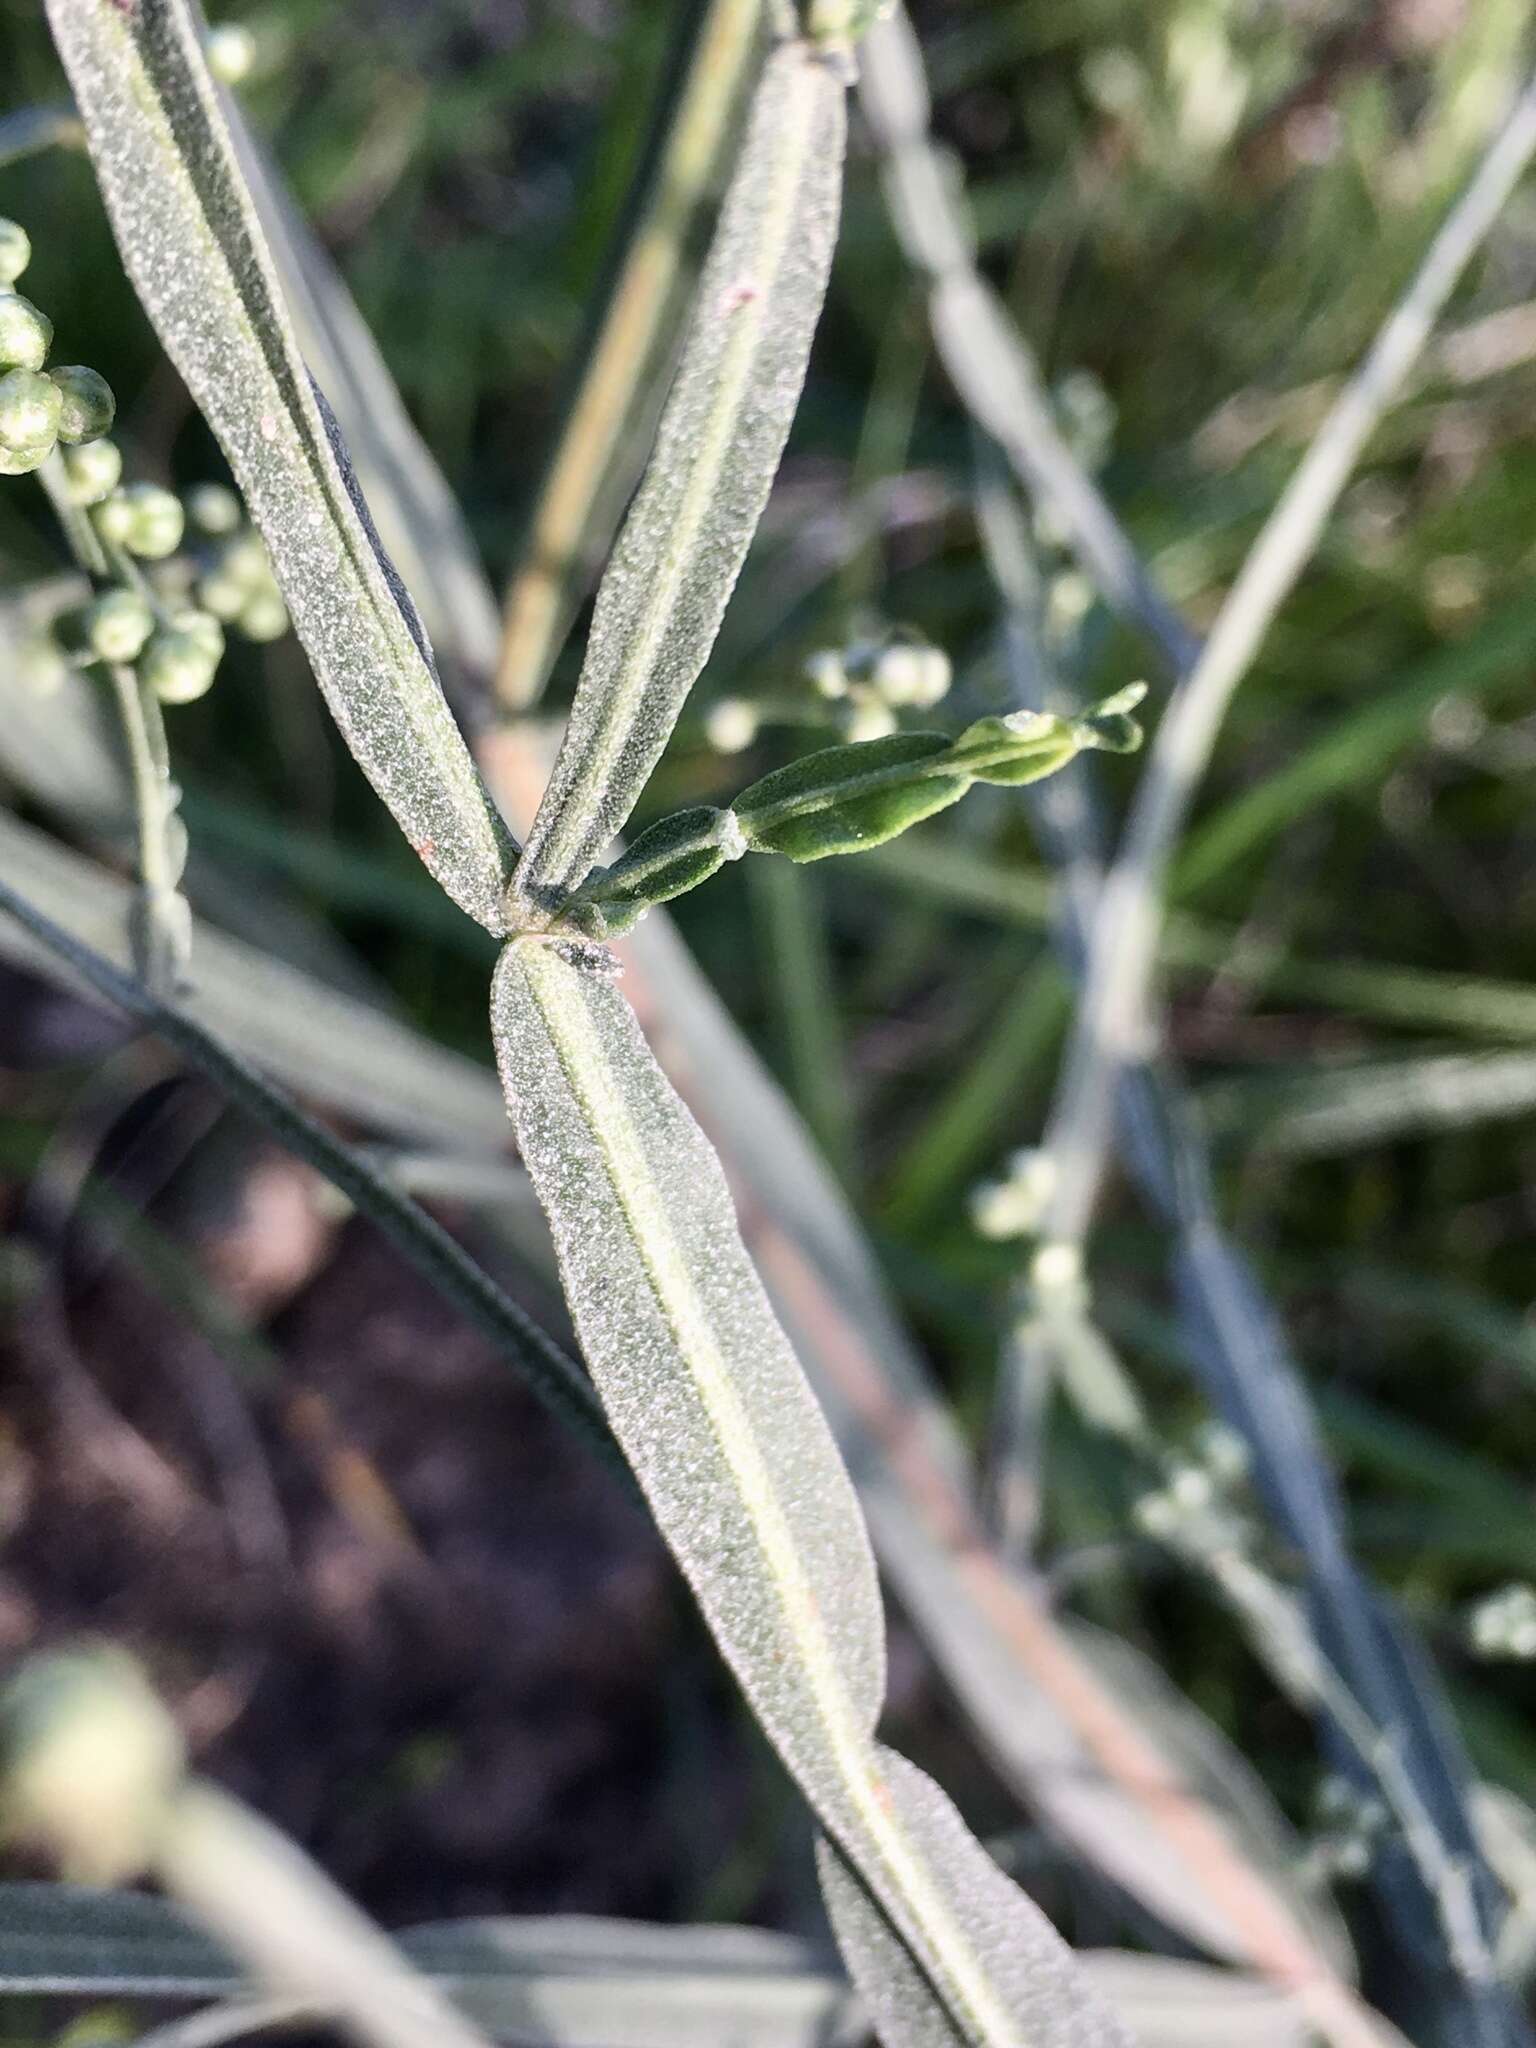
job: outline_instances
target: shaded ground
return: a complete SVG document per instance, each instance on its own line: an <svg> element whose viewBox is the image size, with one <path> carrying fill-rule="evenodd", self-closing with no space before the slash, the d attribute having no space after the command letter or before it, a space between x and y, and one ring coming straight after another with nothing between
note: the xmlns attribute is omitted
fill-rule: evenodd
<svg viewBox="0 0 1536 2048"><path fill-rule="evenodd" d="M84 1079L117 1034L70 1000L13 976L0 991L0 1108L23 1134L74 1098L35 1170L3 1181L14 1305L0 1339L0 1657L87 1630L109 1633L146 1657L178 1709L204 1765L257 1803L390 1922L496 1910L662 1915L687 1909L741 1821L743 1772L717 1682L705 1677L672 1569L637 1506L369 1229L336 1218L310 1177L239 1130L199 1084L163 1077L147 1047L119 1049Z"/></svg>

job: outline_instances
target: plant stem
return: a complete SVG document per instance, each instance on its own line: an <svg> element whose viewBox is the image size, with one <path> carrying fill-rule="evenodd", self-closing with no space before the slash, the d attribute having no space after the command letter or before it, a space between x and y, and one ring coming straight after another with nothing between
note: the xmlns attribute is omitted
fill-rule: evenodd
<svg viewBox="0 0 1536 2048"><path fill-rule="evenodd" d="M675 289L690 228L705 199L756 37L762 0L711 0L678 104L533 517L523 552L507 593L497 691L505 706L523 711L542 695L568 608L571 576L626 424L633 415L638 385L655 353L661 326Z"/></svg>
<svg viewBox="0 0 1536 2048"><path fill-rule="evenodd" d="M130 924L134 960L141 977L157 997L173 996L183 979L190 954L190 910L178 887L184 863L184 831L176 817L178 793L171 779L169 755L160 704L128 665L110 664L108 669L128 760L137 823L140 899ZM165 611L136 562L120 547L102 543L85 509L74 501L57 447L53 449L37 471L75 561L98 585L117 581L143 596L163 622Z"/></svg>
<svg viewBox="0 0 1536 2048"><path fill-rule="evenodd" d="M1054 1240L1078 1244L1087 1230L1102 1177L1112 1124L1117 1076L1141 1053L1149 1031L1146 1013L1162 918L1161 898L1171 857L1228 705L1279 608L1297 582L1366 443L1419 355L1437 316L1536 151L1536 82L1527 85L1366 356L1335 403L1249 554L1198 660L1176 688L1157 730L1117 857L1106 878L1091 940L1083 994L1047 1139L1058 1174L1046 1230Z"/></svg>

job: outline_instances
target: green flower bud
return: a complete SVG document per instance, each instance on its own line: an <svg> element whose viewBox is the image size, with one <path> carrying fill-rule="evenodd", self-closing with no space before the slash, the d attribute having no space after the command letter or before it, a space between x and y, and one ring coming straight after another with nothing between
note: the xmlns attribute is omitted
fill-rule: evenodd
<svg viewBox="0 0 1536 2048"><path fill-rule="evenodd" d="M225 636L218 620L205 611L189 607L176 613L171 622L174 629L187 635L204 650L215 664L221 659L225 650Z"/></svg>
<svg viewBox="0 0 1536 2048"><path fill-rule="evenodd" d="M947 694L952 679L951 664L942 649L918 640L902 638L893 640L877 655L872 672L873 687L881 698L890 706L931 708Z"/></svg>
<svg viewBox="0 0 1536 2048"><path fill-rule="evenodd" d="M269 555L259 533L253 527L245 526L230 535L220 548L217 559L221 572L241 581L249 593L272 581L272 569Z"/></svg>
<svg viewBox="0 0 1536 2048"><path fill-rule="evenodd" d="M25 271L31 255L30 238L18 222L0 216L0 286L10 286Z"/></svg>
<svg viewBox="0 0 1536 2048"><path fill-rule="evenodd" d="M0 448L13 454L51 447L58 430L62 400L58 389L47 376L31 370L17 369L0 376Z"/></svg>
<svg viewBox="0 0 1536 2048"><path fill-rule="evenodd" d="M61 440L70 445L95 441L109 431L115 415L115 398L106 380L90 367L74 365L56 368L48 374L60 391L62 402L58 433Z"/></svg>
<svg viewBox="0 0 1536 2048"><path fill-rule="evenodd" d="M188 518L193 526L201 532L210 536L219 536L234 533L242 523L243 511L240 500L236 493L222 484L209 482L194 486L186 494L185 501Z"/></svg>
<svg viewBox="0 0 1536 2048"><path fill-rule="evenodd" d="M131 553L148 560L161 560L173 554L181 544L185 527L183 507L175 494L152 483L136 482L125 487L118 495L129 504L131 523L123 543Z"/></svg>
<svg viewBox="0 0 1536 2048"><path fill-rule="evenodd" d="M195 631L177 627L155 631L138 662L138 677L166 705L184 705L203 696L212 685L218 664L218 654L210 652L206 638Z"/></svg>
<svg viewBox="0 0 1536 2048"><path fill-rule="evenodd" d="M249 73L255 61L257 50L255 38L246 27L238 23L222 23L210 29L204 46L210 72L222 85L232 87L242 82Z"/></svg>
<svg viewBox="0 0 1536 2048"><path fill-rule="evenodd" d="M116 489L121 477L122 465L121 451L113 441L103 438L63 450L62 460L71 498L77 505L88 506L98 505Z"/></svg>
<svg viewBox="0 0 1536 2048"><path fill-rule="evenodd" d="M56 444L52 439L30 447L12 451L0 444L0 476L12 476L26 474L38 469L52 452Z"/></svg>
<svg viewBox="0 0 1536 2048"><path fill-rule="evenodd" d="M54 336L52 324L40 310L24 297L12 291L0 292L0 369L41 370Z"/></svg>
<svg viewBox="0 0 1536 2048"><path fill-rule="evenodd" d="M279 591L273 586L258 591L247 600L237 619L238 628L246 638L261 643L276 641L289 631L290 621L286 605Z"/></svg>
<svg viewBox="0 0 1536 2048"><path fill-rule="evenodd" d="M127 547L135 527L136 515L134 504L125 490L115 489L95 505L93 516L97 531L103 541L118 547Z"/></svg>
<svg viewBox="0 0 1536 2048"><path fill-rule="evenodd" d="M85 632L91 650L102 659L115 664L135 661L154 629L154 615L148 602L137 592L125 587L105 592L85 608Z"/></svg>
<svg viewBox="0 0 1536 2048"><path fill-rule="evenodd" d="M225 573L218 568L198 579L196 590L198 602L205 610L226 623L236 620L251 600L249 588L244 582Z"/></svg>
<svg viewBox="0 0 1536 2048"><path fill-rule="evenodd" d="M45 1847L72 1880L99 1886L120 1884L141 1873L152 1856L185 1765L179 1732L136 1668L120 1652L86 1651L56 1653L26 1663L0 1696L0 1731L7 1759L4 1799L6 1834Z"/></svg>

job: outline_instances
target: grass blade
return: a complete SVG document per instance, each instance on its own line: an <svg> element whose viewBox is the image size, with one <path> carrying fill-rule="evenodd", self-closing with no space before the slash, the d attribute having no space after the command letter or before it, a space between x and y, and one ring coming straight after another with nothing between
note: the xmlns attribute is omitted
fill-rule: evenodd
<svg viewBox="0 0 1536 2048"><path fill-rule="evenodd" d="M748 132L699 289L698 308L651 462L598 595L589 646L567 732L514 881L524 905L547 912L583 881L602 848L627 820L710 649L772 482L801 387L837 232L845 126L844 87L832 61L795 40L771 56L756 94Z"/></svg>
<svg viewBox="0 0 1536 2048"><path fill-rule="evenodd" d="M333 416L301 360L268 250L202 53L199 21L189 0L142 0L128 9L104 0L50 0L49 19L80 108L99 179L126 267L162 340L222 445L268 544L288 608L347 744L433 875L461 907L494 932L504 929L503 888L515 852L448 710L416 612L381 548L349 466Z"/></svg>

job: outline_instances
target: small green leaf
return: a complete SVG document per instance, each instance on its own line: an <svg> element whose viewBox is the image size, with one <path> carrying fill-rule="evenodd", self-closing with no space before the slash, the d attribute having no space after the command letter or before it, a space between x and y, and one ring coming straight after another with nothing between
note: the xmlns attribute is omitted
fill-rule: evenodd
<svg viewBox="0 0 1536 2048"><path fill-rule="evenodd" d="M646 909L678 896L710 878L727 859L746 850L738 828L732 834L733 813L711 807L692 807L666 817L639 834L618 861L592 878L573 902L579 921L580 906L591 903L601 907L603 936L619 934L632 926Z"/></svg>
<svg viewBox="0 0 1536 2048"><path fill-rule="evenodd" d="M970 774L931 773L932 764L949 756L951 743L943 734L917 733L829 748L804 757L752 784L733 806L749 848L780 853L801 863L878 845L959 799L970 784Z"/></svg>
<svg viewBox="0 0 1536 2048"><path fill-rule="evenodd" d="M1044 713L1022 712L985 718L972 724L954 743L949 759L976 780L1002 786L1022 786L1040 779L1067 765L1081 749L1084 741L1072 724Z"/></svg>

